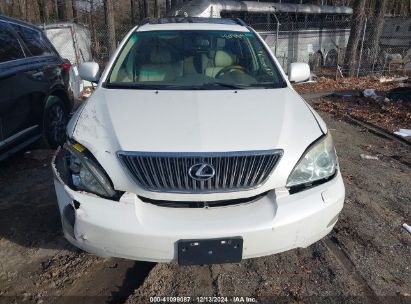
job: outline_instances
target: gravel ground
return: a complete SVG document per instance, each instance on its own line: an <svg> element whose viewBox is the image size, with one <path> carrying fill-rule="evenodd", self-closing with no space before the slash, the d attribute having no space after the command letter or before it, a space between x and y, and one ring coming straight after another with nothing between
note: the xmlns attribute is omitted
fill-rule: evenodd
<svg viewBox="0 0 411 304"><path fill-rule="evenodd" d="M150 296L244 296L263 302L328 302L411 303L411 235L400 226L405 222L411 223L411 157L409 148L394 141L378 137L361 128L336 119L327 113L320 113L326 121L334 137L346 186L346 203L338 223L329 236L305 249L298 249L267 257L246 260L239 264L185 267L174 264L137 262L119 259L103 259L78 250L66 242L62 236L50 165L51 152L46 150L36 150L29 154L20 153L0 164L0 303L26 302L41 303L140 303L148 301ZM377 156L378 160L361 159L360 154Z"/></svg>

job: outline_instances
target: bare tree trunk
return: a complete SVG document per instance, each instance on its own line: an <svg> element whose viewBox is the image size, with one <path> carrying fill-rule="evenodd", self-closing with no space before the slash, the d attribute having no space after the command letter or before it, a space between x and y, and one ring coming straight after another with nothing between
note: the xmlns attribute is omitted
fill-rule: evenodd
<svg viewBox="0 0 411 304"><path fill-rule="evenodd" d="M7 5L5 1L0 1L0 14L5 15L7 15L7 7L6 7Z"/></svg>
<svg viewBox="0 0 411 304"><path fill-rule="evenodd" d="M166 15L168 15L171 11L172 6L171 4L171 0L166 0Z"/></svg>
<svg viewBox="0 0 411 304"><path fill-rule="evenodd" d="M27 19L26 0L16 0L12 2L13 8L13 16L20 19L27 21Z"/></svg>
<svg viewBox="0 0 411 304"><path fill-rule="evenodd" d="M370 36L366 47L369 49L370 53L373 57L372 59L377 58L379 49L379 43L381 35L383 30L384 22L384 18L386 10L387 10L388 0L376 0L375 7L374 9L375 13L371 26L370 31Z"/></svg>
<svg viewBox="0 0 411 304"><path fill-rule="evenodd" d="M110 56L115 52L116 48L115 30L114 9L112 0L104 0L105 15L106 23L108 31L108 47Z"/></svg>
<svg viewBox="0 0 411 304"><path fill-rule="evenodd" d="M77 0L72 0L72 9L71 7L72 11L73 21L75 22L79 21L76 19L78 19L77 4Z"/></svg>
<svg viewBox="0 0 411 304"><path fill-rule="evenodd" d="M59 19L59 10L60 12L59 8L59 5L58 0L54 0L55 16L56 19Z"/></svg>
<svg viewBox="0 0 411 304"><path fill-rule="evenodd" d="M147 17L146 12L146 4L144 0L138 0L138 7L139 17L140 21Z"/></svg>
<svg viewBox="0 0 411 304"><path fill-rule="evenodd" d="M56 3L58 14L58 19L66 21L67 19L67 14L66 5L64 0L57 0Z"/></svg>
<svg viewBox="0 0 411 304"><path fill-rule="evenodd" d="M37 0L26 0L26 9L28 17L27 18L29 22L34 23L36 24L41 22L39 5L38 4Z"/></svg>
<svg viewBox="0 0 411 304"><path fill-rule="evenodd" d="M45 0L37 0L37 3L39 8L40 18L40 22L43 23L47 23L48 18L46 6Z"/></svg>
<svg viewBox="0 0 411 304"><path fill-rule="evenodd" d="M149 8L147 0L143 0L143 6L144 14L144 18L147 18L149 15Z"/></svg>
<svg viewBox="0 0 411 304"><path fill-rule="evenodd" d="M96 23L94 15L95 14L94 1L95 0L90 0L90 23L92 39L92 44L93 58L96 58L101 59L99 58L100 52L100 42L97 36L95 23Z"/></svg>
<svg viewBox="0 0 411 304"><path fill-rule="evenodd" d="M158 0L154 0L154 16L155 18L159 18L160 16L160 11L159 2Z"/></svg>
<svg viewBox="0 0 411 304"><path fill-rule="evenodd" d="M70 0L59 0L58 3L58 13L59 19L65 21L69 21L73 19L73 14L72 1Z"/></svg>
<svg viewBox="0 0 411 304"><path fill-rule="evenodd" d="M365 8L366 0L355 0L353 8L354 12L352 17L350 35L347 46L346 53L345 51L344 68L346 69L349 76L354 76L357 64L358 50L359 43L362 35L362 31L364 24L365 17L365 13L364 8Z"/></svg>
<svg viewBox="0 0 411 304"><path fill-rule="evenodd" d="M135 25L136 23L135 5L135 0L130 0L130 6L131 8L130 17L132 25Z"/></svg>

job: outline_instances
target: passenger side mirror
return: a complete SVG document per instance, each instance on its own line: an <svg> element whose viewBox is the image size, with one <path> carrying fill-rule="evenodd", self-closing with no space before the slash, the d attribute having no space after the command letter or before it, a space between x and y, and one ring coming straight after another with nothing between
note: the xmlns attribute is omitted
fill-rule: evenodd
<svg viewBox="0 0 411 304"><path fill-rule="evenodd" d="M82 79L87 81L94 82L98 82L100 77L99 72L99 65L95 62L86 62L79 65L79 74Z"/></svg>
<svg viewBox="0 0 411 304"><path fill-rule="evenodd" d="M289 81L292 83L297 83L306 81L310 79L311 74L309 65L305 63L291 63L288 74Z"/></svg>

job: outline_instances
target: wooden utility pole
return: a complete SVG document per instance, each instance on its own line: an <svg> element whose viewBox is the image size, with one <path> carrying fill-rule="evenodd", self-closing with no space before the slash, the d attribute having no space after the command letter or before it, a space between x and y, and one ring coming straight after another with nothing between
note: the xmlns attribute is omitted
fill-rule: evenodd
<svg viewBox="0 0 411 304"><path fill-rule="evenodd" d="M115 51L116 49L115 26L114 8L112 0L104 0L105 17L106 21L108 37L108 47L110 57Z"/></svg>

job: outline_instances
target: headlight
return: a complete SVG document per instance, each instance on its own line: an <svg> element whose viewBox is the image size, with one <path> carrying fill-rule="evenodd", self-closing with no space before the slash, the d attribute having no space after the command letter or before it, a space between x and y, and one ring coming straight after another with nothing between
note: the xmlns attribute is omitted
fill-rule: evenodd
<svg viewBox="0 0 411 304"><path fill-rule="evenodd" d="M299 161L291 173L287 181L287 187L296 186L306 184L310 184L317 181L328 178L334 175L337 167L337 159L333 142L331 135L327 134L324 138L317 143L308 150Z"/></svg>
<svg viewBox="0 0 411 304"><path fill-rule="evenodd" d="M81 145L77 143L74 144L70 143L65 143L64 148L68 153L67 163L69 174L68 178L70 179L71 183L76 190L82 190L96 194L101 196L110 198L114 197L117 193L113 188L109 179L104 170L97 162L91 154Z"/></svg>

